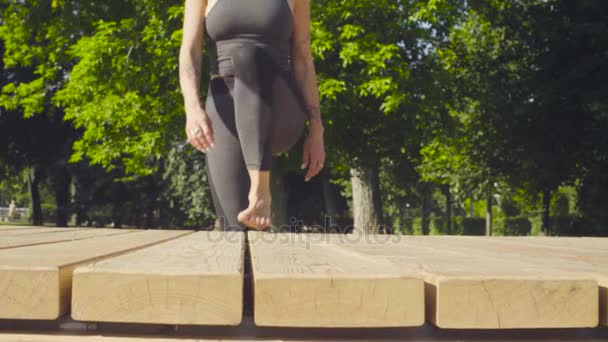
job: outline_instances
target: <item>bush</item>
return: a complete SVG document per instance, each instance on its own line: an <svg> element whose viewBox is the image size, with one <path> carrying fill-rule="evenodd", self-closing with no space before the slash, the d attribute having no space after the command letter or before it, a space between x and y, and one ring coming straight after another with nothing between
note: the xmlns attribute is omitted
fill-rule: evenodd
<svg viewBox="0 0 608 342"><path fill-rule="evenodd" d="M43 219L43 221L48 222L55 222L57 213L57 210L56 205L52 204L45 203L41 203L41 207Z"/></svg>
<svg viewBox="0 0 608 342"><path fill-rule="evenodd" d="M563 236L583 236L596 235L599 233L593 229L593 222L589 219L584 217L572 215L563 215L561 216L556 216L551 219L550 235Z"/></svg>
<svg viewBox="0 0 608 342"><path fill-rule="evenodd" d="M431 219L430 235L439 235L446 234L446 226L445 222L446 222L445 218L442 216L433 216Z"/></svg>
<svg viewBox="0 0 608 342"><path fill-rule="evenodd" d="M570 210L569 200L567 195L562 192L558 192L553 198L550 209L552 214L558 217L568 217Z"/></svg>
<svg viewBox="0 0 608 342"><path fill-rule="evenodd" d="M463 219L465 219L461 216L454 216L452 222L452 235L462 235L463 231Z"/></svg>
<svg viewBox="0 0 608 342"><path fill-rule="evenodd" d="M485 235L485 219L476 217L467 217L462 220L462 235Z"/></svg>
<svg viewBox="0 0 608 342"><path fill-rule="evenodd" d="M414 226L414 219L410 217L404 217L401 219L400 230L402 234L410 235L414 235L415 231Z"/></svg>
<svg viewBox="0 0 608 342"><path fill-rule="evenodd" d="M506 218L505 222L504 233L505 236L523 236L530 235L531 231L532 225L530 221L527 217L523 216L519 216L517 217L510 217Z"/></svg>
<svg viewBox="0 0 608 342"><path fill-rule="evenodd" d="M521 214L521 211L517 203L517 202L510 198L504 198L501 203L500 207L505 216L510 217L517 216Z"/></svg>

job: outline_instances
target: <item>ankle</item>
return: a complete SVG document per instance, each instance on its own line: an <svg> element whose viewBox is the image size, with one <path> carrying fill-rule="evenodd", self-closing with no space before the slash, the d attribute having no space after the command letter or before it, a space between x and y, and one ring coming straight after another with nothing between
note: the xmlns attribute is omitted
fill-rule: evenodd
<svg viewBox="0 0 608 342"><path fill-rule="evenodd" d="M249 201L252 202L262 201L266 203L270 203L271 201L271 196L270 192L260 191L256 192L250 192L248 196Z"/></svg>

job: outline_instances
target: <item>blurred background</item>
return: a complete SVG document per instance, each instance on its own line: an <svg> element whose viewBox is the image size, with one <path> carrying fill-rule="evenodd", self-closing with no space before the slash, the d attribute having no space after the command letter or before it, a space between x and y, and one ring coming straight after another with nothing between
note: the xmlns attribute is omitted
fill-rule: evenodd
<svg viewBox="0 0 608 342"><path fill-rule="evenodd" d="M324 122L327 158L324 171L306 183L299 167L302 155L302 140L288 153L275 157L272 173L273 223L292 231L347 232L353 230L397 234L535 235L608 236L608 2L604 0L427 0L312 0L311 35ZM215 219L205 171L204 156L189 146L179 147L184 138L185 113L177 76L184 1L120 0L0 0L0 224L56 225L61 226L214 229ZM209 61L205 56L200 97L206 97Z"/></svg>

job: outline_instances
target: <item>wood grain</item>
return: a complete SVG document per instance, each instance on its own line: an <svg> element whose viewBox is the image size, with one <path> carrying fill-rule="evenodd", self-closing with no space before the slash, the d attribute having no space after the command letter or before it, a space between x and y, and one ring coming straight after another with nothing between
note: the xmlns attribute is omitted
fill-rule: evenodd
<svg viewBox="0 0 608 342"><path fill-rule="evenodd" d="M31 226L13 225L0 225L0 231L7 230L11 230L26 229L37 228L41 228L41 226Z"/></svg>
<svg viewBox="0 0 608 342"><path fill-rule="evenodd" d="M71 316L76 320L172 324L192 324L237 325L242 321L244 265L244 232L213 232L201 231L168 242L79 267L74 271L72 306Z"/></svg>
<svg viewBox="0 0 608 342"><path fill-rule="evenodd" d="M472 248L483 253L499 254L506 259L522 261L545 267L555 268L566 274L585 276L597 280L599 289L599 323L608 327L608 238L577 237L466 237L456 240L443 237L434 237L435 245L453 250L466 251ZM426 240L418 238L414 238L421 242Z"/></svg>
<svg viewBox="0 0 608 342"><path fill-rule="evenodd" d="M106 236L129 233L142 230L128 229L96 228L98 229L84 229L76 231L63 231L47 233L42 233L29 235L9 236L2 236L0 240L0 249L14 248L39 244L52 243L75 240Z"/></svg>
<svg viewBox="0 0 608 342"><path fill-rule="evenodd" d="M510 241L537 246L541 245L546 246L581 249L601 251L605 252L608 251L608 238L594 237L555 237L533 236L499 236L497 237L491 237L497 241ZM471 237L474 238L485 238L483 237Z"/></svg>
<svg viewBox="0 0 608 342"><path fill-rule="evenodd" d="M257 325L265 326L318 327L378 327L419 326L424 324L424 289L422 279L393 267L390 263L376 260L352 253L340 247L325 245L310 241L307 234L292 234L288 233L270 234L250 231L248 236L251 255L254 296L254 318Z"/></svg>
<svg viewBox="0 0 608 342"><path fill-rule="evenodd" d="M162 230L147 230L139 232L73 241L55 243L0 250L0 318L27 319L55 319L69 310L72 282L72 272L76 266L123 253L179 237L183 235L192 233L192 231Z"/></svg>
<svg viewBox="0 0 608 342"><path fill-rule="evenodd" d="M426 298L426 319L441 328L472 329L551 328L580 327L595 327L598 323L597 304L598 300L597 279L579 274L566 274L556 267L558 263L538 265L523 259L504 257L500 249L485 253L478 242L465 249L455 249L450 246L459 242L462 237L451 236L440 239L429 236L422 237L400 236L385 237L374 235L357 237L353 233L347 240L335 234L326 244L340 246L365 257L387 261L405 271L419 274L425 280Z"/></svg>
<svg viewBox="0 0 608 342"><path fill-rule="evenodd" d="M90 229L92 228L74 228L56 227L58 228L52 227L34 227L36 228L22 229L12 229L0 230L0 237L18 236L33 235L44 233L71 232L76 232Z"/></svg>

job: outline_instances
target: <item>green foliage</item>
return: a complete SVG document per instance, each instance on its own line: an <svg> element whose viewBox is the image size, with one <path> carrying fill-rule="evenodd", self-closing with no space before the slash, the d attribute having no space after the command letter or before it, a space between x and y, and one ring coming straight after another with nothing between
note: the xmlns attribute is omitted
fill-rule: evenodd
<svg viewBox="0 0 608 342"><path fill-rule="evenodd" d="M552 197L551 210L552 215L557 216L555 217L565 216L569 215L570 211L569 199L567 195L562 192L558 192Z"/></svg>
<svg viewBox="0 0 608 342"><path fill-rule="evenodd" d="M8 207L8 206L13 199L18 207L27 207L29 201L29 197L25 175L22 173L11 172L12 170L7 169L3 170L0 166L0 173L2 176L0 179L0 206Z"/></svg>
<svg viewBox="0 0 608 342"><path fill-rule="evenodd" d="M176 207L187 216L187 220L184 224L192 226L210 225L215 215L211 198L207 176L205 169L204 156L200 152L192 150L185 151L179 148L174 148L168 153L164 169L163 178L168 184L167 190L170 200L174 202Z"/></svg>
<svg viewBox="0 0 608 342"><path fill-rule="evenodd" d="M469 217L465 217L462 221L463 235L485 235L486 225L485 219L483 218Z"/></svg>
<svg viewBox="0 0 608 342"><path fill-rule="evenodd" d="M6 21L0 29L0 36L6 43L5 62L8 67L36 65L33 80L29 82L9 83L2 90L0 105L9 109L22 108L25 117L37 114L52 106L60 107L66 111L65 119L72 121L84 134L74 143L71 161L76 162L86 157L91 163L101 165L109 171L123 164L127 173L148 175L155 171L156 160L162 158L172 142L182 139L183 134L179 128L183 114L176 74L183 4L169 2L159 3L146 0L112 0L101 6L79 1L52 2L39 0L26 3L12 2L4 11Z"/></svg>
<svg viewBox="0 0 608 342"><path fill-rule="evenodd" d="M447 234L447 228L446 221L445 217L441 216L432 216L431 221L431 235L443 235Z"/></svg>
<svg viewBox="0 0 608 342"><path fill-rule="evenodd" d="M57 207L53 203L45 202L47 203L42 203L42 215L44 219L48 222L53 222L56 216L57 212Z"/></svg>
<svg viewBox="0 0 608 342"><path fill-rule="evenodd" d="M345 198L351 199L348 169L355 166L380 164L381 197L387 221L419 234L422 200L429 190L449 186L456 207L474 197L476 216L483 216L483 198L489 193L502 195L501 210L494 218L506 235L538 232L540 193L555 193L551 206L556 234L600 233L608 227L607 201L608 119L606 54L608 47L608 2L599 0L505 1L490 0L312 1L312 47L326 129L327 165L333 172L332 182L340 184ZM183 109L177 71L184 2L140 0L107 0L100 3L75 0L2 0L1 13L0 158L3 166L0 193L2 197L19 195L24 203L28 191L6 183L22 170L35 166L44 170L64 165L70 154L77 187L77 211L97 221L130 220L142 226L163 215L171 218L161 224L207 225L212 215L201 155L175 149L175 143L183 140ZM428 208L438 217L431 222L434 233L445 232L443 194L430 198ZM474 222L455 216L452 232L471 231ZM43 183L43 207L50 208L54 197ZM291 169L297 169L298 153L289 153ZM99 164L106 172L84 168L85 163ZM136 212L137 220L126 216L129 211Z"/></svg>
<svg viewBox="0 0 608 342"><path fill-rule="evenodd" d="M180 13L177 6L159 6L143 2L136 20L129 18L113 21L98 21L94 23L95 35L83 37L68 50L69 57L78 61L73 68L66 86L53 98L57 104L66 108L66 119L74 121L76 127L84 129L82 138L74 144L74 154L71 161L79 161L86 155L93 164L99 164L108 169L114 168L116 162L120 162L128 173L147 175L155 172L154 161L163 158L171 143L179 140L183 134L177 125L183 120L183 108L176 75L180 37L178 29Z"/></svg>
<svg viewBox="0 0 608 342"><path fill-rule="evenodd" d="M426 53L420 42L425 31L417 29L417 24L406 20L417 8L418 1L401 2L386 0L370 2L351 0L339 2L324 0L312 2L312 47L319 84L323 116L327 124L325 132L327 146L331 146L327 159L334 161L334 166L347 168L378 163L381 157L395 161L403 158L414 159L420 144L416 121L427 119L414 112L419 100L410 96L421 88L423 74L427 69L422 56ZM424 85L430 87L431 82L427 79Z"/></svg>
<svg viewBox="0 0 608 342"><path fill-rule="evenodd" d="M551 235L560 236L598 236L602 235L602 232L593 226L593 221L589 218L573 215L564 215L562 216L557 216L552 218L551 225ZM604 236L605 232L603 232Z"/></svg>
<svg viewBox="0 0 608 342"><path fill-rule="evenodd" d="M530 221L528 217L522 216L516 217L507 217L505 221L504 234L506 236L523 236L530 235L532 226Z"/></svg>
<svg viewBox="0 0 608 342"><path fill-rule="evenodd" d="M510 197L505 197L501 202L500 207L504 214L508 217L518 216L521 214L521 210L518 204L514 199Z"/></svg>

